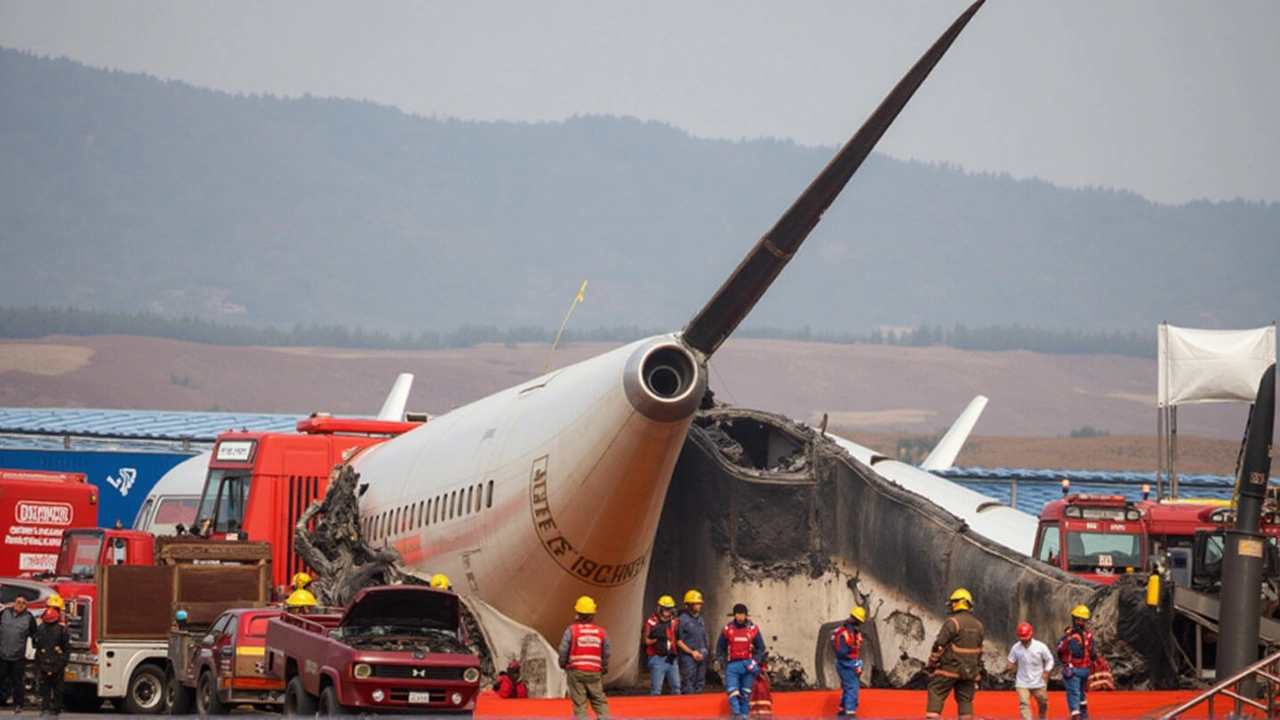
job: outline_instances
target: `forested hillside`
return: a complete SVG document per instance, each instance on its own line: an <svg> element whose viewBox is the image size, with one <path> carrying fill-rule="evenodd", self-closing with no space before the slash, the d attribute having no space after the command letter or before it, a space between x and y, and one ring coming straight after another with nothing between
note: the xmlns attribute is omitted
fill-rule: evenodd
<svg viewBox="0 0 1280 720"><path fill-rule="evenodd" d="M118 312L150 311L252 325L337 324L391 332L448 331L466 324L556 327L584 278L591 282L573 325L679 328L834 152L770 139L733 142L696 139L673 127L621 118L585 117L545 124L483 123L409 116L390 108L343 100L234 96L0 49L0 305L68 306ZM1244 327L1271 322L1280 303L1274 268L1280 265L1280 205L1238 202L1160 206L1121 190L1075 190L875 156L867 162L747 325L862 333L888 327L1019 325L1060 330L1150 332L1159 321L1202 327ZM849 118L850 134L863 118Z"/></svg>

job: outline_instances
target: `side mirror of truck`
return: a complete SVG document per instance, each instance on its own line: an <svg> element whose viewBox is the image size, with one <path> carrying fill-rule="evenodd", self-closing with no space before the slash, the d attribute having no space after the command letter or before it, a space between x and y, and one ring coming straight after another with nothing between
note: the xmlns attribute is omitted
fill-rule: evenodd
<svg viewBox="0 0 1280 720"><path fill-rule="evenodd" d="M126 549L126 539L117 537L112 541L112 564L117 565L121 565L126 563L127 556Z"/></svg>

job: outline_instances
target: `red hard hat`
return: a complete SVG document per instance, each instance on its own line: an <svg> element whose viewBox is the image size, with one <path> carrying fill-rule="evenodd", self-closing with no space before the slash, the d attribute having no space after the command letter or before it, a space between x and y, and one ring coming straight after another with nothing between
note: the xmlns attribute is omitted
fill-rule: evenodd
<svg viewBox="0 0 1280 720"><path fill-rule="evenodd" d="M1031 623L1023 622L1016 627L1016 634L1019 639L1027 639L1032 637L1033 633L1033 629Z"/></svg>

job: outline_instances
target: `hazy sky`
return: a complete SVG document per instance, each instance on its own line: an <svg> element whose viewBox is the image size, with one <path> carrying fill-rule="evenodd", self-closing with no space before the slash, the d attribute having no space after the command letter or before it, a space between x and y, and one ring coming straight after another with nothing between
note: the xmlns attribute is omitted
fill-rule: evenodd
<svg viewBox="0 0 1280 720"><path fill-rule="evenodd" d="M90 2L0 0L0 45L230 91L368 99L413 113L470 119L527 121L558 120L576 114L625 115L668 122L699 136L729 138L786 137L811 146L842 143L913 61L968 3L888 0L660 2L550 1L428 2L94 0ZM989 0L879 147L887 154L1048 180L1061 185L1123 187L1162 203L1202 198L1280 201L1280 3L1273 0L1198 2L1155 0L1048 2Z"/></svg>

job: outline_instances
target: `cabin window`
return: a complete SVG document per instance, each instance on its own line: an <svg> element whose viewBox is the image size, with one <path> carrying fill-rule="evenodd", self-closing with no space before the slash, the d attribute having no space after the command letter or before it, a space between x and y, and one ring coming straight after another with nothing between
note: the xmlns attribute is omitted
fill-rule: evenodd
<svg viewBox="0 0 1280 720"><path fill-rule="evenodd" d="M473 510L473 506L474 488L470 486L467 490L467 498L465 504L466 513L470 514Z"/></svg>
<svg viewBox="0 0 1280 720"><path fill-rule="evenodd" d="M1055 566L1059 565L1060 549L1060 538L1059 527L1056 525L1042 527L1037 559Z"/></svg>
<svg viewBox="0 0 1280 720"><path fill-rule="evenodd" d="M201 525L207 521L211 522L212 532L219 533L238 532L243 529L249 496L249 490L252 477L247 470L236 470L212 469L210 473L200 503L197 524Z"/></svg>
<svg viewBox="0 0 1280 720"><path fill-rule="evenodd" d="M482 508L484 488L482 484L479 484L475 487L476 491L474 509L478 512Z"/></svg>
<svg viewBox="0 0 1280 720"><path fill-rule="evenodd" d="M440 518L440 500L438 495L434 500L432 511L432 523L439 522Z"/></svg>
<svg viewBox="0 0 1280 720"><path fill-rule="evenodd" d="M457 491L451 492L448 506L449 508L449 519L452 519L456 515L457 505Z"/></svg>
<svg viewBox="0 0 1280 720"><path fill-rule="evenodd" d="M425 501L420 501L418 505L417 520L417 527L421 528L423 525Z"/></svg>
<svg viewBox="0 0 1280 720"><path fill-rule="evenodd" d="M491 508L492 506L494 485L494 480L489 480L487 486L487 494L485 508Z"/></svg>

